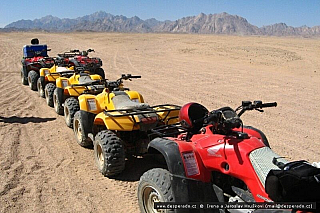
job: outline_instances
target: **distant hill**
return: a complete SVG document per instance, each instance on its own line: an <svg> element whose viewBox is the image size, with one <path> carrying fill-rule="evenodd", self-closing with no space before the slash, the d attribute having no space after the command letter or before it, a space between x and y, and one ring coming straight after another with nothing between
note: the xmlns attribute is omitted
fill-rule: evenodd
<svg viewBox="0 0 320 213"><path fill-rule="evenodd" d="M279 23L259 28L249 23L245 18L235 15L231 15L227 13L215 14L208 14L208 15L201 13L196 16L191 16L182 18L175 21L159 21L153 18L151 19L143 20L136 16L130 18L120 15L114 15L101 11L95 13L74 19L70 19L66 18L62 19L49 15L39 19L32 20L20 20L12 23L6 26L0 31L16 31L20 29L25 31L32 30L38 30L58 32L86 31L109 32L129 32L144 33L155 32L178 33L220 34L235 35L259 35L282 36L320 36L320 26L310 27L305 26L299 27L291 27L283 23Z"/></svg>

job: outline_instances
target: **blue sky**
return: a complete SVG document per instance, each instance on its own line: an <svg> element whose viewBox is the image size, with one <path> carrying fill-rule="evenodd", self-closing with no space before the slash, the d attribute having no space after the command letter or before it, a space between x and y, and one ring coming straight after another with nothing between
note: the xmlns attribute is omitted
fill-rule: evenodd
<svg viewBox="0 0 320 213"><path fill-rule="evenodd" d="M312 26L320 26L320 0L46 0L42 1L36 0L6 0L1 2L0 9L0 28L12 22L23 19L28 19L32 20L38 18L48 15L52 15L61 18L74 18L90 14L99 11L105 11L114 15L123 15L128 17L137 16L142 19L155 18L159 20L175 20L183 17L196 15L202 12L206 14L210 14L226 12L233 15L238 15L247 19L250 23L259 27L282 22L290 26L298 27L303 25Z"/></svg>

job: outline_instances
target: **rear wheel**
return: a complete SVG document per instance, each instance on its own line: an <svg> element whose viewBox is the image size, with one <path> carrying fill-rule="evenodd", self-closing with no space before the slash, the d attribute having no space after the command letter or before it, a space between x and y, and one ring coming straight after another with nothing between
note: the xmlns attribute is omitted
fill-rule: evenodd
<svg viewBox="0 0 320 213"><path fill-rule="evenodd" d="M53 83L49 83L47 84L46 84L44 92L45 94L46 101L48 106L53 107L53 97L54 91L56 87Z"/></svg>
<svg viewBox="0 0 320 213"><path fill-rule="evenodd" d="M63 115L64 111L64 109L61 102L60 101L59 97L58 96L58 90L59 89L55 88L53 96L53 102L54 108L56 113L60 115Z"/></svg>
<svg viewBox="0 0 320 213"><path fill-rule="evenodd" d="M105 176L114 176L121 173L125 167L125 154L124 147L120 138L114 133L109 130L103 130L98 133L95 138L94 145L94 154L96 163L100 172Z"/></svg>
<svg viewBox="0 0 320 213"><path fill-rule="evenodd" d="M24 72L22 67L21 72L21 81L23 85L28 85L28 79L24 76Z"/></svg>
<svg viewBox="0 0 320 213"><path fill-rule="evenodd" d="M39 75L36 71L32 70L30 72L29 70L28 77L28 82L30 89L36 91L37 89L37 81L39 77Z"/></svg>
<svg viewBox="0 0 320 213"><path fill-rule="evenodd" d="M77 99L73 97L69 97L71 98L66 99L64 105L64 111L65 121L68 127L72 128L73 124L73 119L76 112L80 110L80 108L79 103Z"/></svg>
<svg viewBox="0 0 320 213"><path fill-rule="evenodd" d="M81 146L84 147L91 147L93 144L91 140L85 133L83 119L81 115L80 111L77 111L74 116L73 124L73 128L77 143Z"/></svg>
<svg viewBox="0 0 320 213"><path fill-rule="evenodd" d="M140 209L141 213L151 213L162 212L166 213L175 211L168 209L159 210L161 209L154 209L154 203L161 202L175 202L174 198L171 183L171 179L170 174L167 170L159 168L154 168L144 173L141 177L138 186L138 202Z"/></svg>
<svg viewBox="0 0 320 213"><path fill-rule="evenodd" d="M39 97L45 98L45 95L42 85L40 78L38 78L37 83L37 88Z"/></svg>

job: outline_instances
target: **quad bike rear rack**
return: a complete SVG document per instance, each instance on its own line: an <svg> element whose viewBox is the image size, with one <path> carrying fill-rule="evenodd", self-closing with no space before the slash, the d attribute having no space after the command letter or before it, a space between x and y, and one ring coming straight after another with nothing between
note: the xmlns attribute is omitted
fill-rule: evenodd
<svg viewBox="0 0 320 213"><path fill-rule="evenodd" d="M134 116L137 115L142 115L150 113L157 113L164 112L168 112L162 120L163 122L168 117L171 111L181 110L180 109L181 107L177 105L169 104L164 104L160 105L157 105L142 109L124 109L106 110L105 109L104 114L110 117L118 117L131 116L131 117L135 124L137 124L137 122ZM179 117L177 117L172 117L168 119L167 124L170 120L175 119ZM161 107L166 109L156 110L154 109L158 107ZM116 112L121 113L119 114L113 114L111 113ZM170 107L174 107L175 108L170 108Z"/></svg>
<svg viewBox="0 0 320 213"><path fill-rule="evenodd" d="M163 125L150 130L153 132L147 135L150 137L156 135L160 137L173 137L181 134L184 133L188 132L186 128L183 128L180 123L174 123L176 124L167 125Z"/></svg>

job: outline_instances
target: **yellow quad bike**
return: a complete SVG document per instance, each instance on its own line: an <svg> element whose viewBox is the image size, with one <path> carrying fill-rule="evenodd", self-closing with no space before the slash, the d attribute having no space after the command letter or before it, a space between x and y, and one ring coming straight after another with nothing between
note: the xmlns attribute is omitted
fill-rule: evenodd
<svg viewBox="0 0 320 213"><path fill-rule="evenodd" d="M123 80L130 80L133 78L139 78L142 76L133 76L128 74L115 81L106 81L105 84L106 87L103 92L97 95L82 95L78 97L80 105L80 111L76 112L73 121L73 127L76 139L79 145L86 147L90 147L94 144L94 150L95 160L99 170L104 176L113 176L122 172L125 167L125 152L127 156L134 155L141 155L147 152L147 147L150 140L148 136L153 128L159 126L172 124L178 122L178 117L180 106L168 104L154 106L150 106L144 102L142 95L136 91L131 91L127 88L123 88Z"/></svg>
<svg viewBox="0 0 320 213"><path fill-rule="evenodd" d="M52 100L52 104L57 114L63 115L64 113L65 121L68 127L72 128L74 114L80 109L78 100L78 96L82 94L93 94L95 95L101 93L105 87L102 83L102 78L100 75L96 74L91 75L87 72L83 71L78 72L80 68L76 68L77 72L70 77L69 78L65 77L61 77L57 78L56 82L56 86L53 92L52 89L50 95L47 96Z"/></svg>
<svg viewBox="0 0 320 213"><path fill-rule="evenodd" d="M54 90L56 83L56 79L62 76L65 77L70 77L74 72L74 67L68 67L55 64L50 68L41 68L40 71L40 76L37 81L37 87L38 93L40 97L45 98L45 88L47 87L46 91ZM49 100L50 99L46 100L49 101Z"/></svg>

